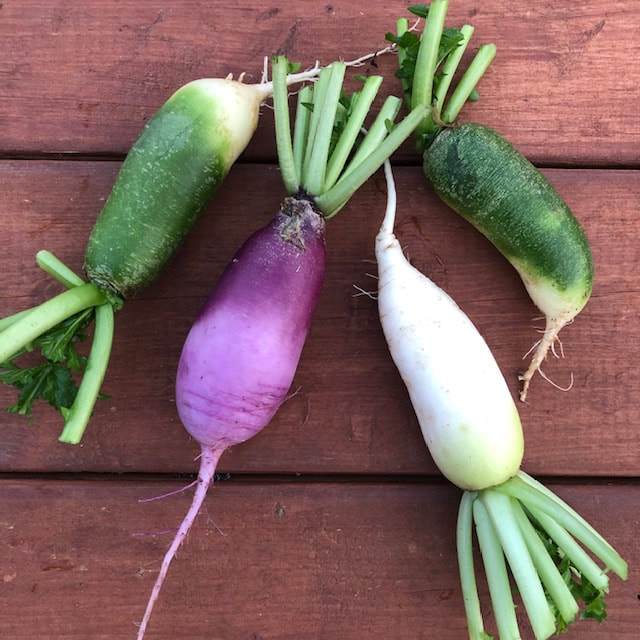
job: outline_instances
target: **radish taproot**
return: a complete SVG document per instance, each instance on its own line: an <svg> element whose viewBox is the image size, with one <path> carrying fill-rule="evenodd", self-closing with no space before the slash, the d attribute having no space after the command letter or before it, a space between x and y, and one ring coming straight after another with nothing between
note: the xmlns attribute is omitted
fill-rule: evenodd
<svg viewBox="0 0 640 640"><path fill-rule="evenodd" d="M628 572L627 563L587 522L554 494L520 470L523 454L523 436L519 415L505 381L484 339L456 303L443 291L407 261L394 232L396 197L390 165L386 163L388 202L385 217L376 239L379 315L389 350L406 386L427 445L438 468L452 482L465 491L460 505L457 529L457 543L460 577L470 640L487 640L475 580L472 543L472 522L477 532L500 640L520 639L505 557L519 591L536 639L543 640L564 629L578 615L578 601L585 601L584 617L605 618L604 595L608 589L607 569L626 580ZM604 563L604 570L596 564L579 543Z"/></svg>
<svg viewBox="0 0 640 640"><path fill-rule="evenodd" d="M85 252L86 283L73 273L71 279L63 277L69 270L49 252L39 252L37 263L62 282L69 290L34 308L0 320L0 380L20 389L20 399L9 411L29 415L34 401L42 397L62 412L65 424L59 441L74 444L79 442L89 421L108 365L114 328L114 312L120 308L125 300L153 281L181 243L206 204L252 137L257 126L260 104L272 94L273 86L270 82L248 85L229 77L195 80L178 89L148 122L124 161L109 197L94 226ZM95 322L93 345L86 364L75 348L75 343L84 337L88 326L94 318ZM16 363L19 356L36 347L41 350L45 364L23 368ZM309 71L287 75L286 83L292 84L316 77L321 70L317 66ZM71 374L83 370L84 374L78 389Z"/></svg>
<svg viewBox="0 0 640 640"><path fill-rule="evenodd" d="M483 125L468 123L457 126L455 122L461 109L474 92L477 84L495 56L496 48L493 44L482 45L447 100L452 80L473 33L472 25L465 25L460 29L444 28L448 0L434 0L430 6L418 5L410 9L428 21L421 38L407 30L407 20L399 19L396 35L386 34L401 50L399 75L402 80L406 100L413 106L424 103L431 111L418 130L417 147L422 156L424 173L439 197L486 236L517 270L532 300L545 316L546 324L543 336L536 345L529 365L522 375L521 401L526 399L530 382L537 370L542 374L541 365L562 328L583 309L591 295L594 271L591 251L583 230L565 202L545 177L520 153L498 133Z"/></svg>
<svg viewBox="0 0 640 640"><path fill-rule="evenodd" d="M202 449L197 488L190 508L164 558L138 632L138 640L142 640L173 557L186 536L202 504L222 451L252 437L266 426L284 400L292 382L323 281L325 266L324 220L332 217L415 129L427 111L420 105L395 127L391 127L401 101L391 96L381 110L383 125L375 125L375 145L369 132L361 144L368 152L352 154L357 137L382 80L378 77L367 78L361 91L347 99L342 93L345 64L338 61L323 69L315 86L300 91L292 144L286 83L287 59L279 55L273 62L274 102L278 159L287 195L272 222L252 235L229 263L189 333L180 358L176 383L176 402L183 425Z"/></svg>

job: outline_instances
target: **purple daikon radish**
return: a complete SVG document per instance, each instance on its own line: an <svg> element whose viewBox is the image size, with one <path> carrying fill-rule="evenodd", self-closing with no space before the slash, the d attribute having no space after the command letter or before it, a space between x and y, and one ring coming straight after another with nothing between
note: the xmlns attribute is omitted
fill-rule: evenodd
<svg viewBox="0 0 640 640"><path fill-rule="evenodd" d="M179 413L184 426L203 448L214 453L251 438L269 422L288 393L318 298L325 271L324 221L309 202L288 198L272 222L249 238L228 266L192 328L183 349L177 375L176 396Z"/></svg>
<svg viewBox="0 0 640 640"><path fill-rule="evenodd" d="M337 62L322 70L314 87L306 87L299 93L293 143L290 130L286 77L289 64L284 56L273 59L273 95L279 164L288 195L271 223L251 236L228 265L188 335L178 366L176 393L178 411L186 429L202 447L197 486L191 506L165 556L153 589L137 637L142 639L172 559L191 528L212 481L219 458L228 447L246 441L265 427L283 402L290 388L318 299L325 272L325 221L337 213L357 190L405 140L425 116L425 107L418 107L396 126L391 128L401 101L390 96L355 154L351 154L382 79L376 76L368 78L361 89L347 100L341 92L346 64Z"/></svg>

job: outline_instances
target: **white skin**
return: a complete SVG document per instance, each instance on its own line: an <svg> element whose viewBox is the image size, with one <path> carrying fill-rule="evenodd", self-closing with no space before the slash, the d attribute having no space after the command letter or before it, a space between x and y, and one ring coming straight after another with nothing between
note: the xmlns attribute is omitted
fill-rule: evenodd
<svg viewBox="0 0 640 640"><path fill-rule="evenodd" d="M449 296L408 262L393 231L395 218L396 196L390 165L385 164L388 194L387 211L376 240L376 256L378 264L378 304L381 323L393 359L406 385L426 443L437 466L448 479L462 489L479 490L502 483L517 473L523 457L523 434L516 406L496 362L485 341L469 319Z"/></svg>

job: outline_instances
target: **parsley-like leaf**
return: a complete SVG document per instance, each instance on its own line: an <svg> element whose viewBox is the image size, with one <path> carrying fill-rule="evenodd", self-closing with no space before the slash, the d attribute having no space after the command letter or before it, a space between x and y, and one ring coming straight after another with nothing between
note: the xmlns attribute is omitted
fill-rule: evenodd
<svg viewBox="0 0 640 640"><path fill-rule="evenodd" d="M38 366L27 368L20 368L12 362L0 366L0 381L14 386L21 391L17 402L6 411L26 416L31 416L33 403L41 398L57 409L71 407L77 393L77 387L68 368L57 363L47 362Z"/></svg>
<svg viewBox="0 0 640 640"><path fill-rule="evenodd" d="M91 307L67 319L36 339L33 343L33 347L39 347L43 356L48 360L57 363L65 363L72 371L78 371L84 368L86 359L75 350L75 343L86 339L86 329L93 317L94 311Z"/></svg>
<svg viewBox="0 0 640 640"><path fill-rule="evenodd" d="M444 28L439 45L438 58L438 64L440 65L461 43L464 37L461 31L455 28Z"/></svg>
<svg viewBox="0 0 640 640"><path fill-rule="evenodd" d="M409 12L421 18L427 19L429 10L429 5L425 4L416 4L408 7Z"/></svg>
<svg viewBox="0 0 640 640"><path fill-rule="evenodd" d="M604 592L597 589L583 578L583 580L586 584L582 584L581 597L585 604L585 608L581 615L581 619L594 619L601 623L607 618L607 612Z"/></svg>
<svg viewBox="0 0 640 640"><path fill-rule="evenodd" d="M407 31L400 36L387 32L385 39L403 50L404 56L401 64L395 73L396 77L403 81L405 102L410 105L413 80L420 46L420 37L413 32ZM440 39L436 69L433 84L433 93L434 95L443 76L441 69L444 62L461 43L463 39L463 33L457 28L445 28ZM426 5L416 5L416 7L423 7Z"/></svg>
<svg viewBox="0 0 640 640"><path fill-rule="evenodd" d="M580 619L594 619L601 623L607 616L605 593L596 588L571 562L570 558L564 553L529 512L526 512L528 516L560 574L567 585L572 595L578 604L583 603L583 609L580 615ZM547 593L547 598L556 619L556 628L557 632L565 631L568 626L562 618L549 595Z"/></svg>
<svg viewBox="0 0 640 640"><path fill-rule="evenodd" d="M76 343L86 338L86 329L95 314L92 308L78 313L62 322L37 338L29 345L18 353L8 362L0 364L0 382L16 387L20 391L18 401L6 411L30 417L33 405L37 400L44 400L63 413L73 405L77 392L77 387L71 373L81 371L86 366L86 357L76 351ZM15 363L20 356L38 348L45 362L29 367L22 367Z"/></svg>

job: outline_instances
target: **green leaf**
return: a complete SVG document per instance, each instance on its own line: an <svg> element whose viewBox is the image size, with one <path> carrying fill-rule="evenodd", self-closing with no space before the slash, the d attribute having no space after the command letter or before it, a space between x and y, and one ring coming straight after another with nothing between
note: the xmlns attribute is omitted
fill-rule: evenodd
<svg viewBox="0 0 640 640"><path fill-rule="evenodd" d="M287 68L287 74L296 73L301 70L301 63L288 61Z"/></svg>
<svg viewBox="0 0 640 640"><path fill-rule="evenodd" d="M387 32L385 35L385 39L403 49L410 49L419 45L420 40L418 36L414 33L409 31L405 31L400 37L391 32Z"/></svg>
<svg viewBox="0 0 640 640"><path fill-rule="evenodd" d="M427 18L429 10L429 5L425 4L416 4L408 7L409 12L421 18Z"/></svg>
<svg viewBox="0 0 640 640"><path fill-rule="evenodd" d="M395 124L394 123L391 119L387 118L384 123L388 133L391 133L394 128Z"/></svg>
<svg viewBox="0 0 640 640"><path fill-rule="evenodd" d="M31 416L34 403L39 400L44 400L63 413L73 405L78 389L71 373L83 370L87 359L76 350L77 343L87 337L86 329L95 316L92 308L72 316L37 338L29 345L14 356L10 362L0 364L0 382L13 386L20 392L17 402L7 409L9 412L27 416ZM16 362L22 354L36 349L40 350L44 362L28 367L20 367Z"/></svg>
<svg viewBox="0 0 640 640"><path fill-rule="evenodd" d="M585 578L553 540L548 535L531 514L526 512L550 556L578 605L583 604L583 609L580 614L580 619L594 619L602 623L607 616L605 593L601 591ZM556 619L556 632L564 632L568 626L561 617L548 593L547 598Z"/></svg>
<svg viewBox="0 0 640 640"><path fill-rule="evenodd" d="M58 409L71 407L77 393L77 387L68 368L57 363L47 362L38 366L27 368L20 368L12 362L3 365L0 369L0 381L13 386L20 390L18 401L6 411L26 416L31 416L34 402L41 399Z"/></svg>
<svg viewBox="0 0 640 640"><path fill-rule="evenodd" d="M594 619L601 623L607 618L607 612L605 598L605 593L597 589L590 583L583 580L586 584L582 585L581 596L585 604L585 608L581 615L581 619Z"/></svg>
<svg viewBox="0 0 640 640"><path fill-rule="evenodd" d="M455 28L444 28L439 45L438 58L438 64L440 65L444 60L449 55L460 45L464 37L461 31Z"/></svg>
<svg viewBox="0 0 640 640"><path fill-rule="evenodd" d="M73 371L83 370L86 359L75 350L75 343L86 339L86 329L93 318L94 311L92 307L67 319L35 340L32 346L40 348L43 358L56 363L65 363Z"/></svg>
<svg viewBox="0 0 640 640"><path fill-rule="evenodd" d="M407 31L400 36L394 34L390 32L386 34L385 39L404 51L403 61L395 73L396 77L403 81L405 88L405 100L410 103L415 68L420 46L420 38L415 32ZM445 61L461 43L463 39L463 33L457 28L445 28L440 39L436 71L434 76L433 92L434 96L438 85L443 76L439 70ZM414 5L419 8L426 7L426 5Z"/></svg>

